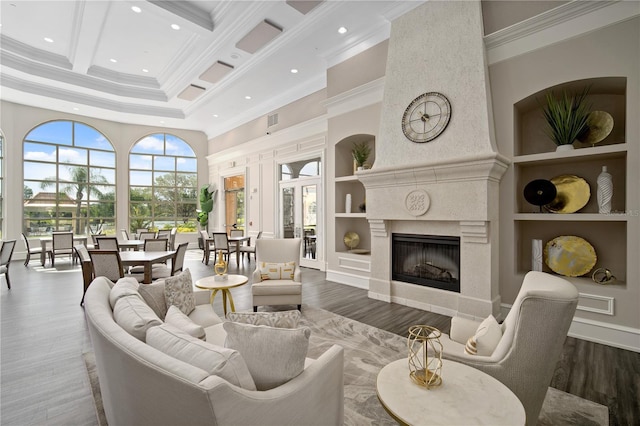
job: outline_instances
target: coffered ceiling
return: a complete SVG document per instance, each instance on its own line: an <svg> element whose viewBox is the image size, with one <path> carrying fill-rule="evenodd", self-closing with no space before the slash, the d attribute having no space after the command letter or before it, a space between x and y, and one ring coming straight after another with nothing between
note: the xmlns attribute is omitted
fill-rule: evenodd
<svg viewBox="0 0 640 426"><path fill-rule="evenodd" d="M0 98L12 102L122 122L200 130L212 138L326 86L326 69L388 38L392 20L419 5L422 1L405 0L243 1L103 1L99 0L67 1L0 0ZM348 29L343 34L337 30L341 27Z"/></svg>

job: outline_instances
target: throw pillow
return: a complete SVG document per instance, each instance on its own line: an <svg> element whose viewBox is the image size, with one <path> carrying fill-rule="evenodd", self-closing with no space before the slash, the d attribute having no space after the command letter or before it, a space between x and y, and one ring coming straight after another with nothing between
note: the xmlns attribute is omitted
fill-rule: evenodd
<svg viewBox="0 0 640 426"><path fill-rule="evenodd" d="M115 308L116 303L119 298L133 295L139 297L139 284L135 278L126 277L124 278L120 278L111 289L109 296L109 300L112 310Z"/></svg>
<svg viewBox="0 0 640 426"><path fill-rule="evenodd" d="M292 329L277 328L266 326L258 326L227 321L222 325L227 333L225 347L237 350L242 356L245 361L258 390L268 390L281 385L296 377L303 371L311 331L308 327Z"/></svg>
<svg viewBox="0 0 640 426"><path fill-rule="evenodd" d="M138 291L147 304L149 305L160 318L164 320L167 310L167 306L165 298L165 280L159 280L150 284L144 284L139 286Z"/></svg>
<svg viewBox="0 0 640 426"><path fill-rule="evenodd" d="M227 320L234 322L256 325L264 325L279 328L297 328L301 315L300 311L296 310L288 310L290 311L268 312L229 312L227 315Z"/></svg>
<svg viewBox="0 0 640 426"><path fill-rule="evenodd" d="M210 374L219 376L236 386L249 390L257 390L246 364L240 354L236 351L211 344L195 338L169 324L165 324L158 327L154 327L148 331L146 338L147 344L172 357L204 370Z"/></svg>
<svg viewBox="0 0 640 426"><path fill-rule="evenodd" d="M468 340L465 349L465 353L472 355L490 356L497 346L502 336L502 330L496 319L491 315L481 322L476 331L475 335Z"/></svg>
<svg viewBox="0 0 640 426"><path fill-rule="evenodd" d="M293 280L294 276L295 266L295 261L290 261L292 262L278 263L261 262L260 266L261 280Z"/></svg>
<svg viewBox="0 0 640 426"><path fill-rule="evenodd" d="M179 274L165 279L165 296L167 308L172 305L177 306L184 314L189 315L195 308L195 297L193 293L191 274L188 268Z"/></svg>
<svg viewBox="0 0 640 426"><path fill-rule="evenodd" d="M115 322L131 335L144 342L146 337L147 329L161 325L162 321L148 305L144 302L140 296L133 295L119 298L116 303L113 312Z"/></svg>
<svg viewBox="0 0 640 426"><path fill-rule="evenodd" d="M165 318L165 323L170 324L192 336L199 339L205 339L205 331L203 327L195 323L177 307L172 305L168 309Z"/></svg>

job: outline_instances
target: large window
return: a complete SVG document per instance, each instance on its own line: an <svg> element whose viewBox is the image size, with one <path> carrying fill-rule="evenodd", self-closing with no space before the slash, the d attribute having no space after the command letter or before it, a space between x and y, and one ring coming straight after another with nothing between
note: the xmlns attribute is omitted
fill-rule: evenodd
<svg viewBox="0 0 640 426"><path fill-rule="evenodd" d="M196 211L198 198L197 181L197 160L192 149L184 140L169 134L160 133L150 135L137 142L132 149L129 156L129 225L132 232L139 228L168 229L176 226L179 232L196 231Z"/></svg>
<svg viewBox="0 0 640 426"><path fill-rule="evenodd" d="M0 239L2 239L3 229L4 207L4 199L3 195L4 191L4 137L2 131L0 131Z"/></svg>
<svg viewBox="0 0 640 426"><path fill-rule="evenodd" d="M103 232L112 234L115 230L115 207L116 159L113 147L104 135L90 126L75 121L51 121L43 124L33 129L23 140L24 178L24 197L23 230L27 235L43 235L54 231L71 230L78 234L86 234Z"/></svg>

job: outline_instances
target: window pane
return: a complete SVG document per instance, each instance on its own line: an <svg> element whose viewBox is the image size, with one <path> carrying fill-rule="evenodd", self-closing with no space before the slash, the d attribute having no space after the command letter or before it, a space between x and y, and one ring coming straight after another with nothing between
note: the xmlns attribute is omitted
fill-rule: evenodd
<svg viewBox="0 0 640 426"><path fill-rule="evenodd" d="M176 166L178 171L189 172L197 172L197 159L195 158L186 158L181 157L177 158L177 166Z"/></svg>
<svg viewBox="0 0 640 426"><path fill-rule="evenodd" d="M54 121L52 122L46 123L39 126L34 129L26 136L25 140L34 141L49 142L61 145L72 145L72 122L68 121Z"/></svg>
<svg viewBox="0 0 640 426"><path fill-rule="evenodd" d="M155 156L154 159L154 169L157 170L173 171L176 169L175 164L175 157Z"/></svg>
<svg viewBox="0 0 640 426"><path fill-rule="evenodd" d="M159 218L166 218L171 217L171 218L175 217L175 205L173 201L169 201L163 202L158 200L155 204L154 215Z"/></svg>
<svg viewBox="0 0 640 426"><path fill-rule="evenodd" d="M108 218L115 218L115 203L111 202L98 202L96 203L92 203L90 207L90 216L93 218L97 218L101 219Z"/></svg>
<svg viewBox="0 0 640 426"><path fill-rule="evenodd" d="M152 189L149 187L130 187L130 201L150 201L152 198Z"/></svg>
<svg viewBox="0 0 640 426"><path fill-rule="evenodd" d="M55 164L41 163L37 163L25 161L24 164L24 175L32 179L46 180L49 179L55 181L56 179L56 171L57 169Z"/></svg>
<svg viewBox="0 0 640 426"><path fill-rule="evenodd" d="M75 122L74 144L75 146L84 147L95 149L101 149L111 151L113 151L113 147L109 141L99 132L93 128L84 124Z"/></svg>
<svg viewBox="0 0 640 426"><path fill-rule="evenodd" d="M175 136L167 134L166 137L166 153L167 155L195 157L195 154L189 145L181 139Z"/></svg>
<svg viewBox="0 0 640 426"><path fill-rule="evenodd" d="M175 186L176 184L175 177L175 173L171 172L172 173L162 172L156 172L154 173L155 179L154 184L158 186Z"/></svg>
<svg viewBox="0 0 640 426"><path fill-rule="evenodd" d="M27 160L43 161L48 162L56 162L57 160L56 154L57 148L55 145L49 145L34 143L24 143L24 159Z"/></svg>
<svg viewBox="0 0 640 426"><path fill-rule="evenodd" d="M130 185L143 185L152 186L152 172L130 171Z"/></svg>
<svg viewBox="0 0 640 426"><path fill-rule="evenodd" d="M176 190L175 186L170 188L156 188L154 192L154 198L157 200L167 200L172 201L172 202L176 200Z"/></svg>
<svg viewBox="0 0 640 426"><path fill-rule="evenodd" d="M115 153L109 152L90 150L90 165L95 166L110 167L115 168Z"/></svg>
<svg viewBox="0 0 640 426"><path fill-rule="evenodd" d="M115 169L99 168L92 167L90 170L90 182L94 183L103 184L115 184Z"/></svg>
<svg viewBox="0 0 640 426"><path fill-rule="evenodd" d="M63 147L59 147L58 152L59 155L58 160L61 163L75 164L84 165L88 165L88 151L84 149L73 148Z"/></svg>
<svg viewBox="0 0 640 426"><path fill-rule="evenodd" d="M197 205L194 203L189 204L181 203L177 205L177 210L176 214L178 218L182 218L185 220L191 219L196 217L196 213Z"/></svg>
<svg viewBox="0 0 640 426"><path fill-rule="evenodd" d="M195 188L191 188L179 187L177 188L178 192L178 198L180 201L191 202L197 202L199 199L199 194L197 189Z"/></svg>
<svg viewBox="0 0 640 426"><path fill-rule="evenodd" d="M176 178L177 180L177 186L182 187L187 187L187 186L195 188L197 187L197 176L198 175L189 173L190 174L179 173Z"/></svg>
<svg viewBox="0 0 640 426"><path fill-rule="evenodd" d="M137 142L134 146L131 151L133 153L140 153L157 154L164 155L164 143L162 134L155 134L146 137Z"/></svg>
<svg viewBox="0 0 640 426"><path fill-rule="evenodd" d="M133 217L151 217L151 203L145 203L131 202L130 205L130 215Z"/></svg>
<svg viewBox="0 0 640 426"><path fill-rule="evenodd" d="M115 201L115 186L105 185L91 185L90 187L89 196L90 200L101 201Z"/></svg>
<svg viewBox="0 0 640 426"><path fill-rule="evenodd" d="M152 170L153 166L153 155L139 155L131 154L130 157L130 169Z"/></svg>

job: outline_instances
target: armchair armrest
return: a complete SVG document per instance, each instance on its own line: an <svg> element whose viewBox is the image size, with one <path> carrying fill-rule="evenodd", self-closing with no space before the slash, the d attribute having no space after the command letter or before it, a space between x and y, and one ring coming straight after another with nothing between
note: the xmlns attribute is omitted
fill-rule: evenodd
<svg viewBox="0 0 640 426"><path fill-rule="evenodd" d="M262 280L261 277L261 272L259 268L257 266L253 273L253 281L254 283L263 281Z"/></svg>
<svg viewBox="0 0 640 426"><path fill-rule="evenodd" d="M453 317L451 321L450 338L454 341L461 344L466 344L467 340L475 334L480 322L461 317Z"/></svg>

